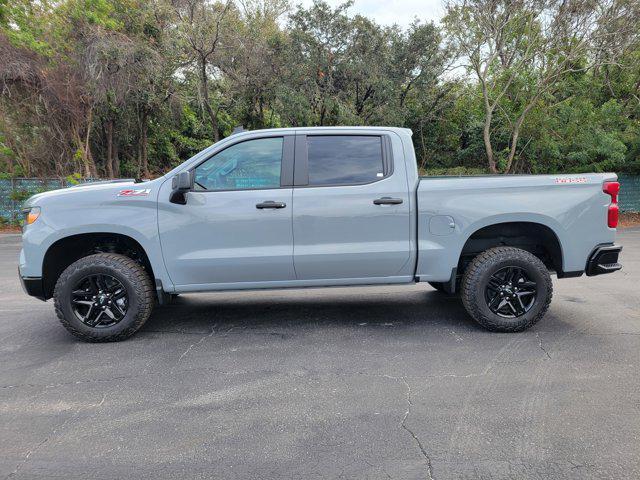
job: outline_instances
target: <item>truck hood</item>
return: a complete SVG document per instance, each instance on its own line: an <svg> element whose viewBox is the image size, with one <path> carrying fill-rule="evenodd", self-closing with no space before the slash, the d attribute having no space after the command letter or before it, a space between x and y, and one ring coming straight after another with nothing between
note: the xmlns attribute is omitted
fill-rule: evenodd
<svg viewBox="0 0 640 480"><path fill-rule="evenodd" d="M147 195L152 192L146 190L152 189L163 177L151 181L137 182L133 179L105 181L86 183L36 194L29 198L24 204L25 207L38 206L62 200L72 202L79 201L83 198L111 196L117 196L121 194L127 195L127 191L131 195L137 192L143 192Z"/></svg>

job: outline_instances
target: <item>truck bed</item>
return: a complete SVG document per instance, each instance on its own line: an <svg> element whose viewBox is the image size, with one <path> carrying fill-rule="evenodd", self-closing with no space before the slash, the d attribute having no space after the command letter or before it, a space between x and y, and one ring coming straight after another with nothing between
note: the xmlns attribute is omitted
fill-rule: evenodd
<svg viewBox="0 0 640 480"><path fill-rule="evenodd" d="M452 265L456 265L467 240L476 232L489 225L514 222L530 222L548 227L556 236L562 248L562 271L567 272L584 271L586 261L595 245L613 243L616 230L607 226L607 210L611 200L602 190L604 181L614 181L618 178L613 172L563 175L496 175L452 177L448 176L420 177L417 192L418 226L418 260L416 274L421 280L440 281L450 278Z"/></svg>

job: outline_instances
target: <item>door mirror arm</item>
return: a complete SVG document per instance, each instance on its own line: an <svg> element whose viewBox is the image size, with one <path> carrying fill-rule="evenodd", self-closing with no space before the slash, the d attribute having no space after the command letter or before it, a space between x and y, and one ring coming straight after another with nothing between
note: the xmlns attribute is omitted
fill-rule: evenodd
<svg viewBox="0 0 640 480"><path fill-rule="evenodd" d="M192 184L192 180L190 171L184 171L179 173L172 178L172 191L169 200L172 203L184 205L187 203L186 197L186 193L191 190Z"/></svg>

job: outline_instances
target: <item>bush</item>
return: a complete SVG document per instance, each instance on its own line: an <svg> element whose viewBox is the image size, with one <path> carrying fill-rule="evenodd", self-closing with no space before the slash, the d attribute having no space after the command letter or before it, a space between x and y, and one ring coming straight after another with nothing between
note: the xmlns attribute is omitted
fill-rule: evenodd
<svg viewBox="0 0 640 480"><path fill-rule="evenodd" d="M485 175L489 173L486 169L474 167L469 167L457 166L455 167L449 167L424 169L420 169L419 173L422 176L464 176L481 175Z"/></svg>
<svg viewBox="0 0 640 480"><path fill-rule="evenodd" d="M9 197L12 201L20 203L23 202L31 196L33 195L33 193L27 190L21 189L16 189L11 192Z"/></svg>

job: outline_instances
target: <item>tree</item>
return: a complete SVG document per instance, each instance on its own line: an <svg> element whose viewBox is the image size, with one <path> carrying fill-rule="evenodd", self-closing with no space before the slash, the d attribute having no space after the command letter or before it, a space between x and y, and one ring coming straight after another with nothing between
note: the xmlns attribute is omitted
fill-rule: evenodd
<svg viewBox="0 0 640 480"><path fill-rule="evenodd" d="M201 104L210 119L213 138L217 142L220 137L217 115L222 103L218 100L215 110L212 105L209 92L210 88L210 74L217 75L220 59L220 50L224 48L224 42L226 41L228 22L231 10L236 10L231 0L226 0L224 4L219 2L211 3L205 0L173 0L172 4L176 18L176 27L177 37L185 59L184 67L195 69L199 83L199 90Z"/></svg>
<svg viewBox="0 0 640 480"><path fill-rule="evenodd" d="M615 42L615 37L623 31L635 27L624 20L628 9L624 3L613 0L597 3L560 0L462 0L448 3L444 26L468 71L472 71L480 85L484 107L484 123L483 136L489 169L493 172L510 172L517 152L518 142L523 124L529 113L545 96L552 94L554 89L567 75L592 69L599 65L615 63L615 57L593 55L594 47L604 42L609 45ZM491 140L495 115L500 115L507 126L509 140L504 159L496 158L495 142Z"/></svg>
<svg viewBox="0 0 640 480"><path fill-rule="evenodd" d="M452 0L442 27L417 20L407 28L384 25L351 11L351 2L333 7L321 0L291 10L286 0L0 0L0 175L66 176L75 172L87 176L153 176L165 172L227 134L239 123L250 128L327 125L389 125L411 128L420 168L434 173L543 172L602 170L640 172L640 2L633 0Z"/></svg>
<svg viewBox="0 0 640 480"><path fill-rule="evenodd" d="M286 62L283 54L288 39L278 23L289 8L285 0L245 0L240 3L241 8L233 29L233 34L229 36L229 51L233 53L222 57L220 67L228 82L228 94L233 97L233 116L238 119L239 123L250 128L258 128L280 126L280 117L276 111L277 94L286 70Z"/></svg>

